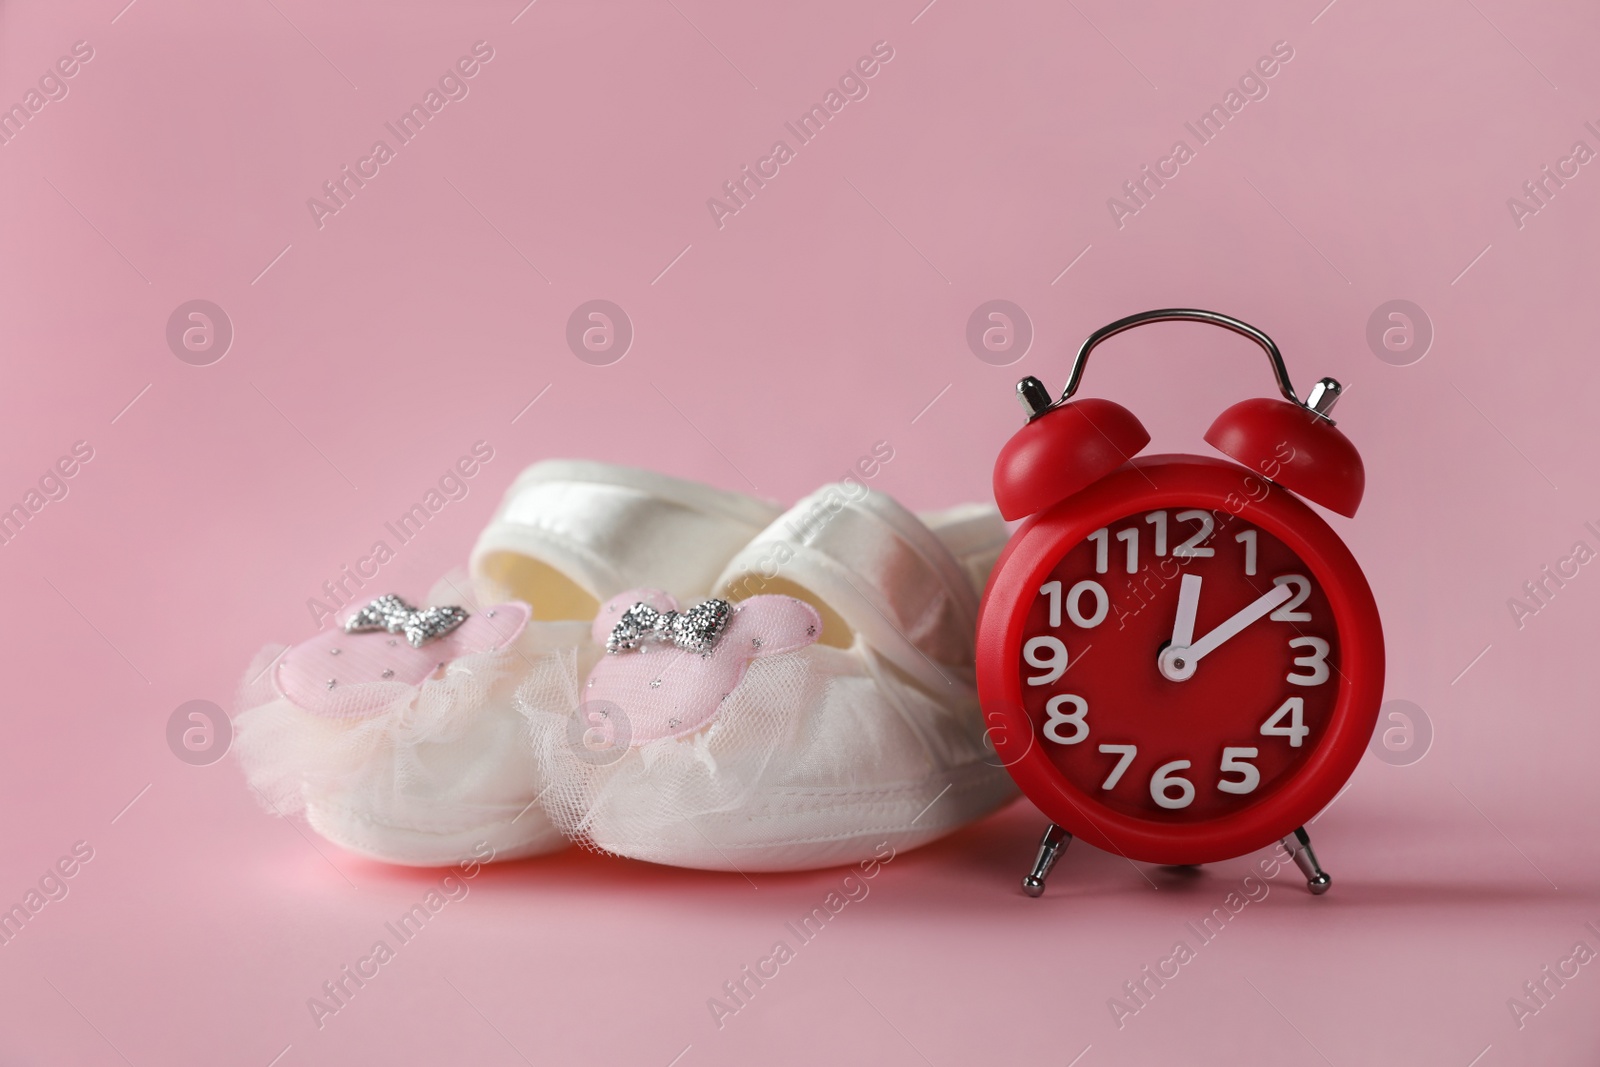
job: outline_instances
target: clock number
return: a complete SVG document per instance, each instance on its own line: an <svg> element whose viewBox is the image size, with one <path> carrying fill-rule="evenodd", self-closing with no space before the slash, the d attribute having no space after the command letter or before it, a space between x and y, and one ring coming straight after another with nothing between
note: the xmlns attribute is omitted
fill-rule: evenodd
<svg viewBox="0 0 1600 1067"><path fill-rule="evenodd" d="M1245 761L1255 758L1259 755L1259 749L1252 747L1224 747L1220 768L1223 774L1238 773L1241 777L1237 780L1225 778L1219 780L1217 787L1220 791L1237 795L1252 793L1260 784L1260 772L1255 766Z"/></svg>
<svg viewBox="0 0 1600 1067"><path fill-rule="evenodd" d="M1116 540L1127 542L1126 569L1127 574L1136 574L1138 570L1138 546L1139 532L1137 528L1129 528L1116 533Z"/></svg>
<svg viewBox="0 0 1600 1067"><path fill-rule="evenodd" d="M1109 533L1107 528L1100 528L1086 538L1096 544L1096 555L1095 572L1101 574L1107 573L1109 565L1108 557Z"/></svg>
<svg viewBox="0 0 1600 1067"><path fill-rule="evenodd" d="M1239 533L1235 536L1235 540L1245 546L1244 565L1244 575L1249 576L1255 576L1257 572L1257 530L1247 530Z"/></svg>
<svg viewBox="0 0 1600 1067"><path fill-rule="evenodd" d="M1062 583L1058 579L1041 585L1039 592L1040 596L1049 596L1048 623L1051 628L1059 628L1061 624L1061 601Z"/></svg>
<svg viewBox="0 0 1600 1067"><path fill-rule="evenodd" d="M1095 627L1105 620L1109 611L1109 598L1103 587L1093 580L1081 580L1073 586L1066 597L1066 608L1068 617L1076 626L1086 629ZM1094 605L1091 615L1085 616L1081 610L1082 598L1085 593L1091 594L1094 601ZM1054 583L1059 589L1060 582Z"/></svg>
<svg viewBox="0 0 1600 1067"><path fill-rule="evenodd" d="M1275 585L1290 585L1297 591L1292 597L1269 616L1272 621L1295 622L1312 621L1312 616L1310 612L1295 610L1309 598L1312 585L1306 576L1298 574L1285 574L1273 579Z"/></svg>
<svg viewBox="0 0 1600 1067"><path fill-rule="evenodd" d="M1194 801L1195 791L1193 783L1173 772L1190 769L1192 763L1187 760L1176 760L1162 765L1155 771L1150 784L1151 795L1156 804L1164 809L1175 810L1188 807ZM1170 789L1178 789L1178 796L1174 797L1167 794Z"/></svg>
<svg viewBox="0 0 1600 1067"><path fill-rule="evenodd" d="M1027 681L1029 685L1036 686L1049 684L1059 679L1066 669L1068 662L1068 653L1061 640L1052 636L1041 636L1029 639L1024 646L1023 656L1028 665L1044 670L1046 673L1029 677ZM1041 655L1042 651L1049 655Z"/></svg>
<svg viewBox="0 0 1600 1067"><path fill-rule="evenodd" d="M1284 736L1290 739L1290 746L1296 748L1301 747L1304 739L1309 733L1309 728L1303 724L1303 697L1290 697L1270 717L1260 728L1260 734L1267 736ZM1291 723L1287 726L1281 725L1286 715Z"/></svg>
<svg viewBox="0 0 1600 1067"><path fill-rule="evenodd" d="M1305 636L1289 640L1290 648L1306 647L1311 650L1304 655L1296 657L1293 662L1297 667L1306 668L1309 673L1303 675L1297 672L1292 672L1285 677L1289 683L1305 686L1320 685L1330 677L1330 670L1325 660L1330 648L1329 643L1320 637Z"/></svg>
<svg viewBox="0 0 1600 1067"><path fill-rule="evenodd" d="M1102 784L1102 790L1110 790L1115 787L1131 764L1137 753L1137 746L1130 744L1103 744L1098 747L1098 751L1103 754L1114 754L1119 756L1119 760Z"/></svg>
<svg viewBox="0 0 1600 1067"><path fill-rule="evenodd" d="M1203 542L1210 538L1214 530L1214 522L1209 512L1197 509L1178 512L1175 517L1178 522L1200 522L1198 530L1187 540L1173 549L1172 556L1183 558L1200 558L1213 556L1215 551L1213 547L1200 547Z"/></svg>
<svg viewBox="0 0 1600 1067"><path fill-rule="evenodd" d="M1051 628L1059 628L1062 624L1062 607L1064 598L1067 616L1075 626L1086 629L1098 626L1109 614L1109 596L1100 584L1092 580L1082 580L1075 584L1063 599L1062 594L1062 581L1055 580L1040 586L1040 595L1049 597L1048 623ZM1085 615L1082 611L1082 596L1091 593L1094 604L1091 614ZM1030 660L1030 664L1037 666L1047 666Z"/></svg>
<svg viewBox="0 0 1600 1067"><path fill-rule="evenodd" d="M1077 744L1085 739L1090 731L1085 719L1088 708L1086 699L1076 695L1062 694L1051 698L1046 704L1047 720L1043 728L1044 735L1048 740L1065 745ZM1062 725L1070 725L1075 729L1071 737L1062 737L1058 731ZM1074 710L1065 714L1059 709L1063 703L1072 705Z"/></svg>
<svg viewBox="0 0 1600 1067"><path fill-rule="evenodd" d="M1158 557L1166 556L1167 551L1168 516L1166 510L1159 510L1148 514L1144 517L1144 521L1153 525L1153 554Z"/></svg>

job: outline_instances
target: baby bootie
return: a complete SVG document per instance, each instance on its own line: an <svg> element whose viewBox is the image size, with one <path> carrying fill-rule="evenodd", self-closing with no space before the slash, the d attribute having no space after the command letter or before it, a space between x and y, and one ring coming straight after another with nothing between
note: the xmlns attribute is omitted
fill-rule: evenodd
<svg viewBox="0 0 1600 1067"><path fill-rule="evenodd" d="M704 588L734 553L777 514L777 507L734 494L641 471L595 463L554 461L531 466L512 486L473 554L474 577L446 577L417 608L387 595L346 614L340 625L289 649L269 648L256 657L240 694L235 746L250 782L268 806L283 816L301 812L320 835L350 851L400 865L441 866L490 855L498 861L552 851L568 843L537 802L545 784L525 738L521 706L570 704L578 687L578 661L600 600L650 577L678 588ZM651 547L669 541L680 547L668 556Z"/></svg>
<svg viewBox="0 0 1600 1067"><path fill-rule="evenodd" d="M995 809L1016 795L1010 779L986 746L973 678L973 643L979 592L1007 536L994 508L974 505L918 518L888 497L859 485L833 485L800 502L737 553L704 599L647 587L628 590L602 602L593 626L578 707L523 700L546 789L543 804L557 826L593 847L630 857L685 867L747 871L795 870L848 863L923 844Z"/></svg>

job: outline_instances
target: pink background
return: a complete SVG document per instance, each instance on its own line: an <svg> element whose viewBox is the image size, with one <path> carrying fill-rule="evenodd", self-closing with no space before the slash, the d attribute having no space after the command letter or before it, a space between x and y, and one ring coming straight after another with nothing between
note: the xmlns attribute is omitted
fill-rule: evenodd
<svg viewBox="0 0 1600 1067"><path fill-rule="evenodd" d="M95 857L0 955L0 1061L161 1064L505 1063L1073 1063L1594 1064L1600 1051L1600 966L1586 966L1520 1031L1505 1003L1600 924L1594 649L1600 570L1586 568L1519 630L1506 603L1600 521L1592 318L1600 180L1590 164L1519 230L1505 202L1600 121L1592 4L1449 0L1133 5L938 2L750 4L695 0L317 4L307 0L31 0L0 9L0 103L16 100L79 39L95 56L0 154L0 498L8 507L80 439L95 456L0 554L7 676L0 901L10 904L81 839ZM1334 522L1365 567L1387 621L1390 697L1424 707L1437 736L1425 760L1399 768L1369 757L1312 834L1336 887L1316 901L1287 873L1119 1031L1106 1003L1239 883L1250 857L1184 877L1077 848L1039 902L1016 892L1042 821L1025 803L894 864L720 1031L705 1003L838 883L843 871L741 879L574 854L491 869L319 1032L304 1003L438 877L361 861L256 808L232 759L193 768L167 749L167 716L191 698L225 703L256 648L313 632L306 603L479 439L496 458L383 572L383 587L416 594L463 557L502 490L526 462L566 455L642 464L787 501L842 473L879 439L896 451L875 485L920 508L986 497L992 457L1020 421L1011 386L1025 372L1060 388L1072 347L1106 320L1166 304L1218 308L1259 324L1277 339L1302 390L1325 373L1347 383L1340 424L1364 452L1370 484L1360 517ZM1204 451L1199 434L1228 402L1272 391L1258 352L1221 332L1171 325L1116 341L1096 356L1085 390L1133 405L1163 449ZM319 231L305 203L479 39L495 50L469 89ZM704 203L881 39L895 56L822 134L719 231ZM1105 204L1280 40L1295 58L1121 230ZM637 331L627 357L605 368L578 361L563 339L572 309L595 297L621 304ZM1037 334L1020 363L991 367L966 347L967 316L995 297L1022 305ZM222 305L237 334L221 362L191 367L166 347L168 315L196 297ZM1423 306L1437 334L1420 363L1391 367L1367 348L1368 315L1396 297Z"/></svg>

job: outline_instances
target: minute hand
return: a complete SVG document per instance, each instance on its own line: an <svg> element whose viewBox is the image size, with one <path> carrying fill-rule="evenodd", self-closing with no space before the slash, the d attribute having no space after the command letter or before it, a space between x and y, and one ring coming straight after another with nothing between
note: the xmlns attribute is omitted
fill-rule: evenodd
<svg viewBox="0 0 1600 1067"><path fill-rule="evenodd" d="M1294 594L1289 585L1284 584L1261 596L1214 628L1189 647L1184 658L1191 663L1196 662L1242 631L1252 623L1270 612L1289 599Z"/></svg>

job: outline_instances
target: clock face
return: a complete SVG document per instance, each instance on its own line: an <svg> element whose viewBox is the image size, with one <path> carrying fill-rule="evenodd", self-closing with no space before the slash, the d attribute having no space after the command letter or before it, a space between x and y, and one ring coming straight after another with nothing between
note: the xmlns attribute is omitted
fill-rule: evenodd
<svg viewBox="0 0 1600 1067"><path fill-rule="evenodd" d="M998 760L1048 818L1078 838L1131 859L1161 863L1206 863L1265 847L1314 817L1334 799L1366 751L1383 695L1384 642L1376 605L1359 565L1331 527L1293 494L1237 465L1197 456L1142 456L1026 522L1016 531L991 576L977 629L977 680L986 726Z"/></svg>
<svg viewBox="0 0 1600 1067"><path fill-rule="evenodd" d="M1035 745L1063 777L1104 806L1127 816L1181 824L1207 822L1267 800L1307 762L1325 736L1339 693L1341 646L1330 603L1309 565L1274 535L1241 517L1203 507L1171 506L1135 511L1099 527L1070 547L1033 591L1017 659L1022 705L1031 723Z"/></svg>

